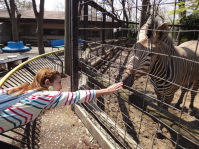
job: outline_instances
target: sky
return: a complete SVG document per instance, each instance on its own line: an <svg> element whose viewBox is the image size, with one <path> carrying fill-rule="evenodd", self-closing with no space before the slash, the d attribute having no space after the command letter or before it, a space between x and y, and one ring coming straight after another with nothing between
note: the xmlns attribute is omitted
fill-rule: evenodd
<svg viewBox="0 0 199 149"><path fill-rule="evenodd" d="M45 0L45 10L50 11L52 11L58 9L59 6L59 9L62 9L62 6L64 9L65 1L66 0Z"/></svg>
<svg viewBox="0 0 199 149"><path fill-rule="evenodd" d="M65 9L65 1L67 0L45 0L45 11L64 11ZM166 11L167 9L167 11L172 8L174 7L167 7L166 10L165 9L165 7L163 11ZM173 1L171 0L165 0L165 2L168 2L166 3ZM104 0L95 0L98 2L102 2ZM36 0L37 4L38 4L40 0ZM163 16L166 17L165 19L167 20L167 16Z"/></svg>

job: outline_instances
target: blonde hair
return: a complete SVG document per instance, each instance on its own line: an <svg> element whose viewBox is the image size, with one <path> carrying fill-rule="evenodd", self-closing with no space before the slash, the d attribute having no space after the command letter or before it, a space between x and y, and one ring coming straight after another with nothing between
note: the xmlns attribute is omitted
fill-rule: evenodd
<svg viewBox="0 0 199 149"><path fill-rule="evenodd" d="M46 68L42 68L44 69L39 70L36 74L31 84L26 83L24 84L13 88L8 91L8 94L10 94L14 92L15 92L14 95L18 95L23 93L29 90L37 89L38 90L45 90L49 89L45 87L45 82L47 78L51 83L56 79L57 75L61 75L60 74L57 70Z"/></svg>

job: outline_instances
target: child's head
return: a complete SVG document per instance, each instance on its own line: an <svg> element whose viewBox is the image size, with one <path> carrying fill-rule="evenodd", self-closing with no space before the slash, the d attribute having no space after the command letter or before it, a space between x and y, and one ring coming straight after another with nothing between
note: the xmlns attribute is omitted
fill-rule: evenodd
<svg viewBox="0 0 199 149"><path fill-rule="evenodd" d="M60 73L56 70L47 68L42 68L44 69L39 70L35 76L34 79L32 83L32 87L38 88L40 87L48 89L50 85L51 86L52 86L54 91L58 91L62 88L61 83L61 77Z"/></svg>
<svg viewBox="0 0 199 149"><path fill-rule="evenodd" d="M42 68L44 69L39 70L36 74L34 78L32 83L28 84L27 83L13 88L8 91L8 94L15 92L14 94L17 95L21 94L29 90L37 89L38 90L48 90L49 88L49 86L51 86L53 87L53 91L57 91L61 90L62 86L61 85L61 77L60 73L56 70L47 68Z"/></svg>

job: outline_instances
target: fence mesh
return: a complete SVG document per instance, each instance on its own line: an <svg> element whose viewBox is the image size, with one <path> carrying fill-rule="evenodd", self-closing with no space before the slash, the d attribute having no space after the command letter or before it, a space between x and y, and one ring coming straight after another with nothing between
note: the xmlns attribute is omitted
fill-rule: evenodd
<svg viewBox="0 0 199 149"><path fill-rule="evenodd" d="M95 125L101 130L106 130L108 133L107 139L111 141L115 148L199 148L199 110L198 95L196 95L194 102L194 109L190 110L189 105L191 101L191 92L197 94L199 78L196 76L194 82L192 78L198 73L198 64L199 60L196 53L193 57L179 56L169 52L153 51L157 45L154 38L147 38L147 44L141 42L142 46L137 44L141 40L147 37L138 36L143 32L149 37L149 31L157 32L164 29L156 29L155 18L159 17L158 22L164 22L168 19L165 12L169 11L173 12L167 31L163 31L162 34L169 33L170 37L166 43L170 47L179 45L182 40L184 33L193 33L195 39L196 39L193 52L197 53L198 43L198 29L186 30L182 26L174 25L179 18L176 13L178 6L177 2L165 1L155 1L144 4L138 1L122 1L82 0L78 6L79 14L78 18L80 23L79 28L79 33L78 37L84 43L79 46L79 88L86 89L98 89L106 87L116 82L120 82L130 60L133 65L132 71L143 73L139 77L138 75L132 86L125 86L126 88L121 90L116 93L98 98L92 103L81 104L81 106L88 110L90 114L88 115ZM140 58L148 53L165 61L164 65L168 68L163 72L159 61L154 62L154 59L150 58L150 67L154 68L147 72L140 69L145 62L135 61L135 56ZM142 29L140 25L141 19L141 15L143 15L145 6L150 10L150 21L153 28ZM171 102L164 101L165 97L174 91L168 89L168 83L178 88L174 95ZM183 83L177 83L163 74L165 74L176 79L179 77L183 78L180 82L187 77L188 83L183 85ZM182 104L178 108L175 106L181 94L181 89L185 89L185 93ZM183 71L184 66L191 67L189 72ZM157 95L157 90L161 90L162 95ZM159 82L153 83L154 78L159 79ZM187 65L179 65L176 63L187 63ZM169 60L173 61L171 65L167 64ZM141 47L148 46L147 51ZM141 64L135 68L136 62ZM153 69L160 73L152 73ZM187 48L191 48L192 45L188 45ZM151 65L155 63L155 67ZM195 82L195 89L193 86Z"/></svg>

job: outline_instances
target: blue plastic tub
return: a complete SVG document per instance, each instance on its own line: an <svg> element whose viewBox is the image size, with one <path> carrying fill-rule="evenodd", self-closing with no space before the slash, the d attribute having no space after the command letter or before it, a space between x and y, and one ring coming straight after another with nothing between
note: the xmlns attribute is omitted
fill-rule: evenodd
<svg viewBox="0 0 199 149"><path fill-rule="evenodd" d="M28 47L24 46L24 45L23 41L14 42L10 41L8 42L8 46L3 48L2 49L3 52L12 53L16 52L20 52L29 51L30 49L30 47Z"/></svg>

